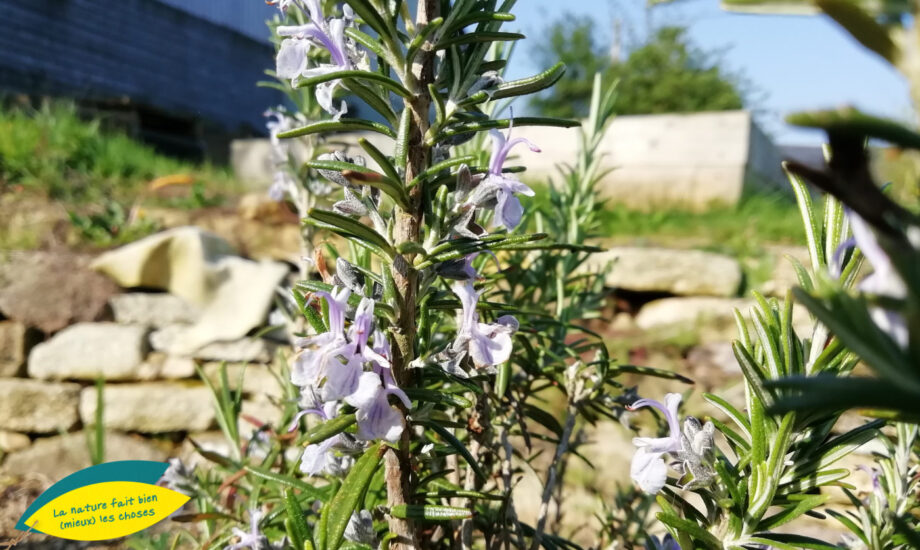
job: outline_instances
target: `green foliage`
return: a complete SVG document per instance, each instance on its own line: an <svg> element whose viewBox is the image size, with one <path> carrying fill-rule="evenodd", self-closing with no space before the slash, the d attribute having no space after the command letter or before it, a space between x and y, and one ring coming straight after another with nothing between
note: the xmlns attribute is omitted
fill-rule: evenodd
<svg viewBox="0 0 920 550"><path fill-rule="evenodd" d="M578 454L580 425L613 415L620 373L641 371L610 360L602 337L579 325L596 315L604 297L602 273L573 273L595 249L581 244L598 230L595 186L601 174L597 146L612 115L613 90L597 81L578 165L565 172L548 209L525 220L520 229L547 231L517 232L517 195L528 191L503 164L506 151L490 159L487 132L525 125L578 126L576 121L539 117L501 118L506 100L545 89L558 80L565 68L556 62L534 76L507 83L493 76L507 65L510 42L523 37L500 29L515 1L422 2L421 8L438 14L414 22L404 1L348 0L361 25L347 28L348 47L360 47L346 73L294 79L292 102L311 109L310 93L335 80L343 94L355 94L380 115L380 123L351 117L321 120L316 110L279 115L278 138L314 140L332 132L362 128L393 139L393 147L360 146L378 166L369 170L358 156L335 150L291 171L282 149L275 167L295 184L284 188L304 217L304 226L348 242L320 249L336 266L316 265L323 282L306 277L295 286L290 309L301 317L296 336L321 336L297 340L299 353L279 377L283 390L281 422L261 425L251 437L244 435L241 393L221 369L219 383L210 383L221 428L232 449L227 454L196 448L214 468L182 483L194 491L197 512L184 519L196 523L210 548L233 542L245 517L272 543L284 534L299 548L361 548L370 538L406 548L480 547L479 539L525 548L579 548L562 536L546 511L559 497L569 455ZM543 512L531 526L516 516L514 494L517 480L526 467L544 477ZM313 173L338 184L332 209L298 190L308 189ZM335 374L352 365L361 371L359 389L328 398ZM359 347L336 347L320 373L310 377L322 340L339 336ZM382 383L370 406L359 394L367 381ZM495 224L496 204L507 204L513 220ZM563 420L546 408L548 398L566 402ZM309 63L324 64L326 52L311 46ZM541 466L534 460L548 448L555 456L551 464ZM302 21L305 14L292 4L286 17ZM232 485L234 500L225 503L219 490ZM371 537L356 537L356 519L365 533L372 519ZM289 79L266 85L290 88ZM430 522L444 527L433 536ZM300 388L290 382L294 368ZM351 353L348 366L338 359Z"/></svg>
<svg viewBox="0 0 920 550"><path fill-rule="evenodd" d="M135 199L150 180L166 175L189 174L212 185L228 186L231 181L226 172L207 165L197 166L157 154L151 147L143 145L123 134L105 130L100 120L84 121L73 104L64 102L45 102L38 110L8 105L0 109L0 190L18 185L72 205L112 199L124 202Z"/></svg>
<svg viewBox="0 0 920 550"><path fill-rule="evenodd" d="M548 116L577 117L586 116L589 110L594 74L610 71L611 62L605 45L596 38L594 18L567 16L553 24L542 33L546 38L534 47L535 56L539 63L546 65L558 62L565 63L566 73L560 81L548 92L530 99L530 105L539 112Z"/></svg>
<svg viewBox="0 0 920 550"><path fill-rule="evenodd" d="M608 205L599 215L603 229L602 234L611 236L615 240L620 236L662 243L683 241L709 247L716 246L719 250L736 254L743 254L750 251L759 251L763 244L770 243L794 244L802 242L804 234L794 201L787 195L763 193L752 193L745 196L734 206L717 205L700 212L683 209L671 209L665 208L648 211L635 210L623 205Z"/></svg>
<svg viewBox="0 0 920 550"><path fill-rule="evenodd" d="M144 219L135 219L132 213L132 209L128 209L120 203L112 199L108 199L103 202L102 210L98 212L85 214L69 210L68 215L72 225L77 231L81 239L98 246L107 246L131 242L159 230L155 221Z"/></svg>
<svg viewBox="0 0 920 550"><path fill-rule="evenodd" d="M654 521L653 507L655 499L633 486L623 486L618 484L612 505L602 501L602 513L596 516L602 527L598 542L597 548L637 548L649 538L647 531L652 528Z"/></svg>
<svg viewBox="0 0 920 550"><path fill-rule="evenodd" d="M838 461L877 436L882 421L868 423L836 436L832 432L842 411L835 407L773 406L787 398L778 382L792 376L821 382L825 392L837 382L847 381L859 358L817 322L804 334L798 334L792 324L792 309L799 306L788 295L783 302L753 294L756 302L747 319L736 311L739 339L733 343L733 350L744 377L746 406L739 408L718 396L705 393L704 398L730 420L729 425L713 419L716 428L725 436L730 452L717 450L713 468L716 475L712 484L694 489L705 502L705 511L697 510L684 495L669 489L658 499L663 511L657 515L683 547L731 548L762 544L783 548L834 548L821 540L772 532L825 504L829 496L815 492L820 487L844 484L849 472L837 466ZM800 266L800 284L811 289L814 277L827 277L836 250L846 236L842 205L831 197L825 202L823 223L814 214L814 206L801 185L793 179L808 236L812 273ZM842 285L853 284L849 275L861 259L850 255L837 273Z"/></svg>
<svg viewBox="0 0 920 550"><path fill-rule="evenodd" d="M744 97L737 77L727 73L714 56L692 47L683 27L668 26L658 29L647 43L630 52L627 58L620 62L613 62L594 36L594 20L589 18L567 18L553 24L547 31L549 39L536 48L538 59L544 62L561 59L568 67L567 73L550 92L531 99L531 107L548 116L580 117L587 115L592 75L600 70L606 81L619 81L619 92L613 108L619 114L681 113L741 109L744 105Z"/></svg>
<svg viewBox="0 0 920 550"><path fill-rule="evenodd" d="M105 462L105 436L104 413L104 397L105 379L100 377L95 382L96 402L93 423L85 427L84 431L87 439L87 446L92 464L97 465Z"/></svg>
<svg viewBox="0 0 920 550"><path fill-rule="evenodd" d="M534 361L539 365L560 361L565 362L596 353L595 361L605 369L610 366L606 347L596 335L584 334L580 346L571 346L567 343L580 331L571 323L599 317L605 298L603 273L586 274L579 269L597 249L590 247L574 248L563 254L548 251L536 254L525 251L511 253L509 265L532 264L528 270L509 270L503 275L509 286L503 297L505 301L519 305L520 309L541 313L529 321L535 327L540 327L530 349L535 350L536 356L521 358L526 362ZM601 217L606 205L598 198L597 187L606 174L598 148L606 130L613 119L617 88L611 85L604 86L600 74L593 76L592 94L589 103L589 117L579 134L579 157L560 170L559 178L546 188L545 198L535 204L529 215L532 229L557 243L582 244L596 240L601 234ZM598 403L597 415L610 414Z"/></svg>
<svg viewBox="0 0 920 550"><path fill-rule="evenodd" d="M875 467L866 470L872 483L872 489L866 497L860 499L851 490L843 489L854 509L839 512L834 510L827 511L854 535L850 538L857 544L862 543L869 548L884 550L904 549L905 543L917 548L916 538L919 534L899 518L907 518L917 507L918 487L919 479L915 445L917 441L918 429L916 425L897 423L894 437L885 436L879 437L885 452L875 455Z"/></svg>
<svg viewBox="0 0 920 550"><path fill-rule="evenodd" d="M619 114L679 113L741 109L743 105L742 95L734 77L726 73L710 55L693 48L686 35L686 30L680 27L664 27L659 29L649 43L634 50L624 62L612 66L608 77L618 79L620 83L620 96L615 107Z"/></svg>

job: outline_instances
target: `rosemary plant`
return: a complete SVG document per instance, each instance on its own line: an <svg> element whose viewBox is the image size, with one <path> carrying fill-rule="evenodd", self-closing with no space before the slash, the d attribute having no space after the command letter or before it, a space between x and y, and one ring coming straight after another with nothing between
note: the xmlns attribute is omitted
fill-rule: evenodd
<svg viewBox="0 0 920 550"><path fill-rule="evenodd" d="M902 424L880 463L879 490L848 512L828 511L869 547L896 548L913 540L914 453L917 405L916 289L920 289L915 217L868 184L863 137L880 137L917 147L920 136L870 120L843 123L830 116L831 158L828 173L789 164L809 240L810 266L796 265L801 288L781 301L758 296L748 316L737 313L739 338L732 346L744 376L745 403L739 406L711 393L704 397L722 415L705 421L679 415L680 394L641 400L615 380L624 372L686 380L680 374L618 363L609 357L603 336L584 328L584 320L596 318L604 297L603 274L584 269L598 225L599 144L613 115L613 87L596 79L590 117L580 132L581 150L539 208L527 202L533 191L509 162L520 147L539 153L540 145L514 135L514 129L527 125L576 126L578 122L504 115L511 99L548 88L564 73L560 64L528 79L505 81L510 46L524 36L503 30L516 0L347 0L336 6L316 0L278 0L276 84L291 94L291 107L271 122L279 175L274 190L287 192L309 227L328 237L326 246L293 291L294 309L304 320L290 361L279 375L281 420L270 425L242 414L241 380L231 385L224 370L213 389L229 453L198 449L215 467L195 472L175 463L165 482L193 494L197 512L176 518L196 523L198 545L224 548L336 550L340 548L581 550L564 531L564 478L584 439L584 425L648 406L666 420L665 437L638 437L630 474L642 492L658 495L659 521L670 533L662 538L647 535L648 502L633 494L634 511L603 514L628 532L604 525L601 539L654 548L834 548L833 543L790 533L803 515L823 517L824 487L845 485L850 473L838 461L880 434L882 419L837 434L838 419L847 406L870 405L898 414ZM518 480L528 468L543 482L539 501L526 515L514 495ZM355 151L330 147L332 134L357 131L388 137L386 148L358 136ZM286 149L289 140L307 137L314 156L300 167ZM820 220L802 177L832 191ZM816 315L812 330L800 335L792 326L792 311L803 304ZM880 375L868 381L851 376L861 358ZM855 181L868 200L856 201L843 182ZM869 278L859 279L864 255L875 270ZM855 385L868 382L869 397L855 397ZM809 390L835 388L831 396Z"/></svg>
<svg viewBox="0 0 920 550"><path fill-rule="evenodd" d="M747 317L736 311L739 339L733 343L734 353L744 375L745 403L741 408L714 394L704 394L705 399L730 420L726 424L714 418L704 424L689 416L681 423L678 413L679 394L668 394L663 404L646 398L633 404L633 408L649 406L659 409L669 423L668 437L656 439L637 438L632 473L637 483L648 492L659 493L658 502L662 510L658 515L681 548L836 548L835 544L796 534L795 520L807 514L823 518L819 509L829 498L820 488L837 485L846 487L851 471L836 466L839 460L878 436L882 421L868 422L841 435L833 432L843 409L797 406L789 401L788 379L818 381L826 387L848 381L860 358L840 341L819 318L808 333L799 335L792 325L793 308L800 307L789 294L783 302L754 294L756 303ZM849 226L843 205L831 196L825 200L823 221L817 217L812 198L804 184L794 176L790 177L809 237L809 269L792 259L803 290L795 294L801 298L816 286L815 280L832 282L843 289L854 286L862 256L858 253L845 253ZM724 448L717 445L717 432L726 438ZM668 471L675 471L678 478L667 478Z"/></svg>
<svg viewBox="0 0 920 550"><path fill-rule="evenodd" d="M475 0L439 1L349 0L336 7L316 0L279 0L277 79L292 90L294 107L318 106L332 118L314 121L315 113L286 112L271 130L276 147L306 135L325 139L344 131L374 132L389 137L393 146L379 148L363 138L356 139L361 153L328 148L302 167L279 161L281 188L303 209L295 179L318 174L336 190L329 209L317 205L303 212L304 223L331 237L323 255L315 255L318 278L303 279L294 290L294 300L306 323L288 367L278 376L283 395L281 423L265 424L241 414L242 400L226 376L213 387L222 429L230 443L230 455L198 449L215 467L193 473L177 464L169 480L194 494L197 512L178 519L197 523L199 542L231 548L280 546L321 550L382 545L392 548L579 548L556 531L565 461L580 445L579 422L613 415L616 375L624 370L609 359L602 338L577 326L594 314L604 292L600 275L571 273L593 249L580 245L595 227L593 188L598 179L595 151L610 118L611 92L598 83L592 119L583 134L586 154L569 175L552 216L563 214L567 225L538 224L525 202L534 192L507 163L518 146L540 151L538 145L513 135L513 129L528 125L577 126L577 121L501 116L507 100L550 87L565 71L561 64L531 78L508 82L502 77L512 43L524 36L502 30L515 1ZM533 522L524 520L515 509L514 490L522 472L544 451L556 458L549 466L537 468L546 488ZM248 438L240 421L257 424ZM532 282L553 295L534 295ZM491 141L491 152L483 151L483 135ZM548 232L525 232L536 224ZM558 402L562 422L550 408Z"/></svg>

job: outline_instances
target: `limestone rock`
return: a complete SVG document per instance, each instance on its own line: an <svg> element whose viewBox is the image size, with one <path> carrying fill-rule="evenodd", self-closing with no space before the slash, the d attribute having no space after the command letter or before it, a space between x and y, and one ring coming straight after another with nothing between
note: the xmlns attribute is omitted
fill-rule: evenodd
<svg viewBox="0 0 920 550"><path fill-rule="evenodd" d="M679 327L691 328L705 326L734 330L733 310L737 308L743 312L747 310L754 302L746 299L734 299L710 297L676 297L657 300L648 303L641 308L635 320L638 327L643 330L650 331L661 329Z"/></svg>
<svg viewBox="0 0 920 550"><path fill-rule="evenodd" d="M276 288L285 278L289 270L288 265L274 262L254 262L240 258L228 257L220 261L216 268L216 275L222 282L216 291L213 301L204 309L198 322L182 335L176 344L182 346L183 350L190 351L213 342L235 340L241 338L254 329L263 325L273 304Z"/></svg>
<svg viewBox="0 0 920 550"><path fill-rule="evenodd" d="M156 433L178 431L198 431L207 429L213 424L215 417L212 395L206 387L200 384L185 384L164 382L110 385L105 387L103 401L104 405L103 422L106 428L147 433ZM87 387L81 392L79 410L84 423L91 423L95 416L97 397L95 387Z"/></svg>
<svg viewBox="0 0 920 550"><path fill-rule="evenodd" d="M30 438L25 434L0 430L0 450L4 453L9 453L21 450L27 448L31 443Z"/></svg>
<svg viewBox="0 0 920 550"><path fill-rule="evenodd" d="M190 324L195 322L200 314L198 308L179 297L168 293L125 293L113 297L110 302L116 323L142 325L160 328L169 325L181 323Z"/></svg>
<svg viewBox="0 0 920 550"><path fill-rule="evenodd" d="M181 336L182 332L188 330L190 325L170 325L151 332L149 336L149 343L152 349L159 353L166 354L175 353L180 347L174 344Z"/></svg>
<svg viewBox="0 0 920 550"><path fill-rule="evenodd" d="M91 465L91 461L84 433L77 432L64 435L37 439L29 448L11 453L7 458L0 469L7 473L14 475L39 474L55 481ZM168 454L150 442L141 438L115 432L107 432L105 439L105 461L132 460L140 460L163 461Z"/></svg>
<svg viewBox="0 0 920 550"><path fill-rule="evenodd" d="M624 312L620 312L615 314L610 324L609 329L614 332L624 333L628 333L636 330L635 322L632 315Z"/></svg>
<svg viewBox="0 0 920 550"><path fill-rule="evenodd" d="M80 386L76 384L47 382L26 379L6 378L0 380L0 429L31 433L52 433L60 430L66 431L73 427L78 421L77 407L79 399Z"/></svg>
<svg viewBox="0 0 920 550"><path fill-rule="evenodd" d="M265 322L274 298L275 289L285 278L290 268L285 264L274 262L255 262L231 255L230 245L218 237L194 227L185 227L166 231L131 244L103 255L93 264L94 268L110 275L123 286L142 286L166 290L202 307L198 321L174 336L170 353L186 355L212 342L234 340L242 337Z"/></svg>
<svg viewBox="0 0 920 550"><path fill-rule="evenodd" d="M29 352L34 345L40 341L41 337L39 332L15 321L0 321L0 377L14 377L22 374Z"/></svg>
<svg viewBox="0 0 920 550"><path fill-rule="evenodd" d="M7 257L0 256L0 311L7 317L48 333L55 332L75 322L103 320L109 314L108 303L110 297L118 292L118 288L110 280L88 269L88 257L67 253L24 252L11 254Z"/></svg>
<svg viewBox="0 0 920 550"><path fill-rule="evenodd" d="M136 378L146 350L146 327L133 325L120 325L113 323L82 323L66 328L48 341L35 347L29 357L28 372L31 377L47 379L76 379L93 380L101 376L108 380L127 380Z"/></svg>
<svg viewBox="0 0 920 550"><path fill-rule="evenodd" d="M741 371L733 352L731 342L714 342L697 346L691 349L687 356L687 361L692 369L701 369L712 370L726 374L740 374Z"/></svg>
<svg viewBox="0 0 920 550"><path fill-rule="evenodd" d="M636 324L641 330L672 336L682 332L694 332L700 342L729 341L738 337L733 311L737 308L745 318L749 319L751 307L755 304L753 299L705 297L676 297L655 300L644 305L636 317ZM806 308L796 305L793 310L792 324L795 331L800 335L810 335L813 325Z"/></svg>
<svg viewBox="0 0 920 550"><path fill-rule="evenodd" d="M270 362L274 354L275 346L266 340L259 338L243 338L239 340L226 342L215 342L197 350L194 354L195 358L211 361L242 362L252 362L265 363Z"/></svg>
<svg viewBox="0 0 920 550"><path fill-rule="evenodd" d="M216 236L194 227L180 227L152 235L101 255L91 264L92 268L108 276L123 288L141 287L164 290L181 297L194 304L208 303L214 294L214 284L209 279L209 263L234 253L228 243Z"/></svg>
<svg viewBox="0 0 920 550"><path fill-rule="evenodd" d="M742 269L735 259L724 255L695 250L684 250L660 248L620 247L592 256L587 265L589 269L601 267L611 262L611 268L606 277L606 286L634 291L664 292L677 295L696 296L735 296L742 281Z"/></svg>
<svg viewBox="0 0 920 550"><path fill-rule="evenodd" d="M694 347L687 352L685 374L695 381L697 388L706 391L712 391L717 388L721 389L725 387L726 383L732 380L738 380L743 376L733 352L731 343L727 340L705 343Z"/></svg>
<svg viewBox="0 0 920 550"><path fill-rule="evenodd" d="M300 222L296 214L285 205L269 199L266 192L243 196L236 211L225 208L204 209L192 213L186 210L159 208L144 208L145 217L155 221L160 227L173 228L181 226L194 225L224 239L243 256L258 260L278 260L296 264L302 255Z"/></svg>
<svg viewBox="0 0 920 550"><path fill-rule="evenodd" d="M189 355L194 358L209 361L248 362L260 362L264 363L270 361L274 353L274 345L266 340L259 338L243 338L231 341L214 341L201 347L189 350L183 337L191 327L179 325L173 325L150 334L150 342L154 350L175 355Z"/></svg>
<svg viewBox="0 0 920 550"><path fill-rule="evenodd" d="M194 377L196 373L195 367L196 363L192 358L186 357L173 356L158 352L151 352L138 369L138 373L137 379L142 380L173 379L181 379Z"/></svg>

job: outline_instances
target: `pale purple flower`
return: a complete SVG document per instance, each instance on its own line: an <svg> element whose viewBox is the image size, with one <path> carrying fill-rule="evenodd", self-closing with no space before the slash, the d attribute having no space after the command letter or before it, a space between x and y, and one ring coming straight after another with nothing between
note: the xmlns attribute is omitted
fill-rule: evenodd
<svg viewBox="0 0 920 550"><path fill-rule="evenodd" d="M345 334L345 316L351 291L347 288L333 289L332 293L320 292L314 293L326 299L328 309L329 325L327 332L315 336L299 339L296 346L304 349L295 358L292 370L291 381L298 386L317 386L330 369L341 363L339 356L349 344Z"/></svg>
<svg viewBox="0 0 920 550"><path fill-rule="evenodd" d="M864 503L868 505L871 497L873 497L880 503L881 507L886 508L888 507L888 500L886 492L881 482L881 471L875 467L870 467L863 465L859 465L856 469L863 471L869 475L872 483L872 493L863 500Z"/></svg>
<svg viewBox="0 0 920 550"><path fill-rule="evenodd" d="M292 86L299 77L307 78L335 72L354 69L358 55L354 46L345 38L345 28L353 23L354 13L348 5L344 6L344 17L326 20L323 16L320 0L305 0L311 22L303 25L289 26L278 26L277 31L279 36L286 37L282 42L276 60L276 72L279 77L291 79ZM331 114L336 120L347 112L347 106L343 101L339 110L332 104L334 89L340 84L339 79L319 84L316 88L316 98L322 108ZM308 53L314 46L330 52L331 64L321 64L310 68Z"/></svg>
<svg viewBox="0 0 920 550"><path fill-rule="evenodd" d="M366 441L382 439L392 442L397 441L404 428L403 415L389 404L389 396L394 395L402 401L406 408L410 408L411 404L405 393L396 386L388 369L380 369L380 373L372 372L366 372L361 375L357 391L345 398L346 402L357 409L356 417L358 426L358 438Z"/></svg>
<svg viewBox="0 0 920 550"><path fill-rule="evenodd" d="M289 173L282 169L277 169L273 175L273 181L268 191L268 195L271 200L279 202L289 196L293 198L296 196L297 183Z"/></svg>
<svg viewBox="0 0 920 550"><path fill-rule="evenodd" d="M681 548L677 541L673 538L671 534L667 534L659 541L658 536L650 536L646 544L646 550L681 550Z"/></svg>
<svg viewBox="0 0 920 550"><path fill-rule="evenodd" d="M324 400L339 400L355 392L358 388L359 377L363 374L363 363L359 358L352 356L345 361L330 365L326 372L325 382L322 388L322 395Z"/></svg>
<svg viewBox="0 0 920 550"><path fill-rule="evenodd" d="M445 278L460 280L476 280L480 278L479 274L473 266L473 263L479 255L485 253L491 256L494 261L499 272L502 270L501 265L496 255L491 251L482 251L470 254L461 259L445 261L438 264L437 270L437 274Z"/></svg>
<svg viewBox="0 0 920 550"><path fill-rule="evenodd" d="M519 323L511 316L501 316L495 324L480 323L476 308L481 292L476 291L471 280L454 283L451 288L461 301L462 309L459 315L457 336L453 345L454 349L464 350L468 352L477 368L499 365L508 360L512 349L512 341L511 334L517 330Z"/></svg>
<svg viewBox="0 0 920 550"><path fill-rule="evenodd" d="M323 388L323 400L335 400L343 398L357 391L359 379L364 371L363 366L366 361L380 368L389 368L390 364L388 360L368 345L368 340L373 330L374 324L374 311L375 301L363 297L356 311L355 317L348 331L348 343L338 348L335 353L341 358L340 364L333 363L326 367L325 372L326 379Z"/></svg>
<svg viewBox="0 0 920 550"><path fill-rule="evenodd" d="M285 196L295 197L297 192L297 185L287 168L290 151L289 142L279 139L278 134L293 128L292 119L280 110L269 109L264 114L267 118L266 127L269 132L272 162L274 169L273 182L269 189L268 194L271 199L277 201L284 200Z"/></svg>
<svg viewBox="0 0 920 550"><path fill-rule="evenodd" d="M168 487L170 489L193 497L197 483L194 477L194 466L189 468L178 458L171 458L167 461L169 465L156 485Z"/></svg>
<svg viewBox="0 0 920 550"><path fill-rule="evenodd" d="M390 368L390 364L389 360L390 354L390 346L389 341L385 334L380 329L375 329L371 348L373 352L385 362L382 363L375 360L375 364L379 367L384 368Z"/></svg>
<svg viewBox="0 0 920 550"><path fill-rule="evenodd" d="M259 509L252 509L249 511L250 521L250 531L247 532L235 527L231 530L239 539L237 543L227 546L225 550L241 550L245 548L252 550L262 550L268 547L268 540L259 530L259 523L264 515Z"/></svg>
<svg viewBox="0 0 920 550"><path fill-rule="evenodd" d="M288 431L295 430L301 418L306 415L311 414L317 415L324 420L328 420L334 418L338 415L339 403L336 401L323 402L319 394L319 390L312 386L306 386L301 388L301 398L299 404L301 409L297 414L292 421Z"/></svg>
<svg viewBox="0 0 920 550"><path fill-rule="evenodd" d="M352 513L344 533L344 538L352 542L363 544L373 547L377 547L377 538L373 523L373 519L371 513L367 510L361 510Z"/></svg>
<svg viewBox="0 0 920 550"><path fill-rule="evenodd" d="M272 160L274 164L279 164L287 161L290 150L289 142L285 140L281 140L278 135L293 128L292 118L288 116L281 110L273 109L269 109L262 114L267 118L266 127L269 132Z"/></svg>
<svg viewBox="0 0 920 550"><path fill-rule="evenodd" d="M848 218L855 243L865 256L873 268L873 272L862 280L859 286L860 290L867 293L898 299L904 299L908 293L905 284L895 269L888 254L883 250L870 226L857 213L847 210ZM907 347L909 336L907 326L904 317L896 312L879 307L871 307L869 312L872 319L880 329L889 335L902 349Z"/></svg>
<svg viewBox="0 0 920 550"><path fill-rule="evenodd" d="M648 438L640 437L634 438L633 442L637 449L632 461L630 473L631 477L639 486L642 490L649 494L654 494L660 491L666 483L668 467L663 458L666 453L678 453L681 449L681 435L678 414L678 409L682 398L680 394L674 393L668 393L665 397L664 404L652 399L640 399L627 408L633 410L648 406L658 409L665 417L668 423L669 436L661 438Z"/></svg>
<svg viewBox="0 0 920 550"><path fill-rule="evenodd" d="M323 441L306 446L301 457L300 471L312 476L324 473L336 475L346 472L354 460L346 455L339 456L334 452L334 448L354 448L354 441L349 436L342 434L337 434ZM299 412L292 425L292 430L304 414L316 414L324 420L328 420L337 416L339 404L337 401L330 401L323 404L317 404L318 396L313 392L314 399L301 404L310 407Z"/></svg>
<svg viewBox="0 0 920 550"><path fill-rule="evenodd" d="M511 175L503 175L503 167L512 148L519 144L524 143L534 152L541 152L538 147L525 138L518 138L507 140L503 134L496 130L491 130L490 134L493 141L493 148L488 173L481 183L473 190L466 202L469 205L494 207L493 225L497 227L504 227L510 230L514 229L520 222L523 215L523 208L516 194L522 194L526 196L533 196L535 191Z"/></svg>
<svg viewBox="0 0 920 550"><path fill-rule="evenodd" d="M341 434L337 434L319 443L307 445L301 458L300 471L311 476L315 476L324 473L332 473L338 470L338 460L333 451L333 447L340 443Z"/></svg>
<svg viewBox="0 0 920 550"><path fill-rule="evenodd" d="M293 428L304 414L316 414L326 419L336 415L340 398L357 409L358 438L362 440L386 439L394 442L404 430L403 414L389 405L389 395L396 395L408 409L411 404L404 392L398 388L390 371L389 344L385 334L375 327L374 311L375 303L371 298L362 298L350 326L345 330L345 317L351 290L343 287L334 289L331 293L317 292L327 303L329 321L328 332L299 340L298 345L306 348L296 356L292 370L292 382L302 388L302 410L294 421ZM312 475L321 472L328 472L338 463L332 447L346 443L342 438L307 446L301 464L301 470ZM372 371L364 371L367 365Z"/></svg>
<svg viewBox="0 0 920 550"><path fill-rule="evenodd" d="M374 329L374 312L375 304L374 300L363 298L357 309L354 321L349 330L349 338L354 348L352 353L356 356L381 368L390 368L389 355L389 345L384 333ZM369 346L368 341L373 332L374 338L374 344Z"/></svg>

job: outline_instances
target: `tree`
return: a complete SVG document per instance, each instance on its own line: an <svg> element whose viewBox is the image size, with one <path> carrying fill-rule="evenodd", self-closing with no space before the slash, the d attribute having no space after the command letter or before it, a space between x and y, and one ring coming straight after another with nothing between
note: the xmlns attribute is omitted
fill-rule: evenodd
<svg viewBox="0 0 920 550"><path fill-rule="evenodd" d="M532 100L530 105L545 116L582 117L587 113L593 72L603 72L605 80L619 80L618 95L615 106L617 114L679 113L739 109L744 106L743 95L736 78L725 71L711 54L693 47L684 27L668 26L659 28L647 43L632 51L624 61L616 63L606 53L607 48L596 39L593 19L568 17L553 24L547 34L551 37L535 51L541 64L550 59L562 59L568 68L564 78L549 92Z"/></svg>
<svg viewBox="0 0 920 550"><path fill-rule="evenodd" d="M587 17L575 17L567 16L550 26L546 33L550 39L541 42L535 49L539 66L551 66L560 61L566 65L566 74L548 93L532 97L530 101L531 106L546 116L571 118L575 116L582 117L589 112L594 75L598 73L605 74L611 66L611 60L605 51L604 45L599 43L596 38L593 20Z"/></svg>
<svg viewBox="0 0 920 550"><path fill-rule="evenodd" d="M675 112L691 112L740 109L743 105L742 96L736 83L705 52L692 48L686 36L686 29L672 26L659 29L652 40L647 44L633 51L625 61L611 66L609 72L610 78L619 79L618 95L616 107L619 114L637 114Z"/></svg>

